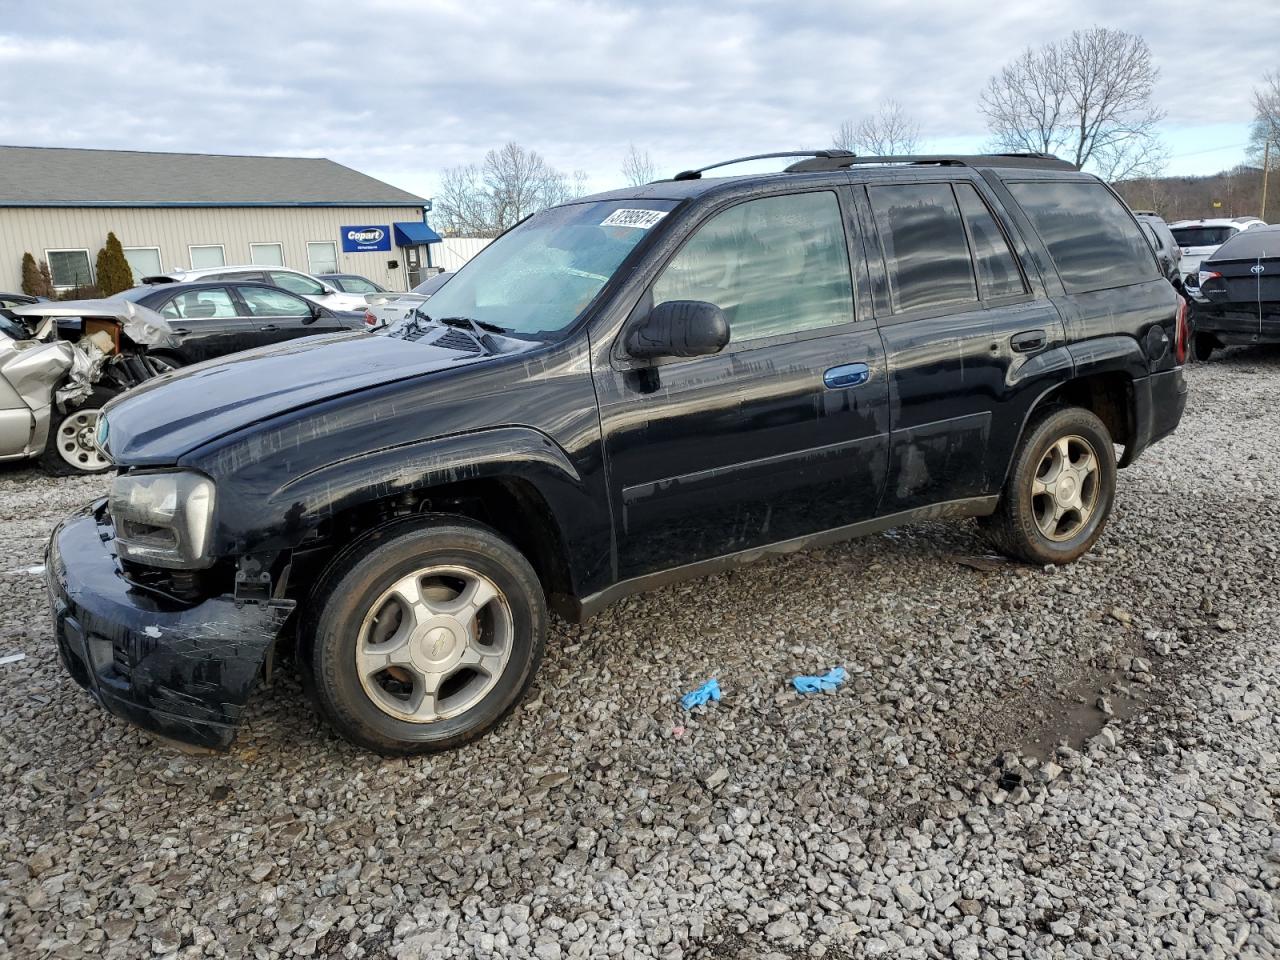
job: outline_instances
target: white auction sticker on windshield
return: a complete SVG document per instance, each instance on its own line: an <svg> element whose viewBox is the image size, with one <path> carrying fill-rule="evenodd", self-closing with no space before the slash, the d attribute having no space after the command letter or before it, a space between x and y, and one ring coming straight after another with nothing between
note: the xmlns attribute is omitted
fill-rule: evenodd
<svg viewBox="0 0 1280 960"><path fill-rule="evenodd" d="M599 224L606 227L613 226L649 229L667 215L666 211L639 209L617 209Z"/></svg>

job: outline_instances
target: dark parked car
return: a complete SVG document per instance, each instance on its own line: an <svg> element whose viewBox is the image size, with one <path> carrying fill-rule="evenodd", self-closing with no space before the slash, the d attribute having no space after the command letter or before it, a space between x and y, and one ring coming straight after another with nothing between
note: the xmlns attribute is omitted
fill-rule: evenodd
<svg viewBox="0 0 1280 960"><path fill-rule="evenodd" d="M1179 293L1185 297L1186 293L1181 270L1182 250L1165 220L1153 212L1140 211L1134 213L1158 260L1162 271Z"/></svg>
<svg viewBox="0 0 1280 960"><path fill-rule="evenodd" d="M350 274L319 274L316 278L343 292L354 294L388 293L386 288L362 276Z"/></svg>
<svg viewBox="0 0 1280 960"><path fill-rule="evenodd" d="M1241 344L1280 343L1280 226L1261 226L1234 235L1201 262L1195 312L1196 319L1194 348L1197 358L1207 360L1214 350L1226 345Z"/></svg>
<svg viewBox="0 0 1280 960"><path fill-rule="evenodd" d="M363 313L334 311L277 287L262 283L221 281L204 283L168 284L137 287L118 295L154 310L164 318L179 341L176 348L152 351L152 357L179 366L219 357L251 348L318 334L364 328Z"/></svg>
<svg viewBox="0 0 1280 960"><path fill-rule="evenodd" d="M394 755L455 747L494 727L523 696L541 660L549 608L577 621L632 592L920 519L978 517L1000 549L1036 564L1072 562L1097 541L1113 505L1117 470L1177 427L1184 405L1185 312L1131 213L1103 182L1044 156L866 158L820 150L777 174L703 179L701 172L566 203L524 220L465 265L412 317L383 334L340 334L245 354L146 385L108 406L102 443L119 469L108 498L65 520L52 535L47 564L59 647L69 671L111 711L172 737L208 745L228 745L254 683L280 643L295 642L300 670L324 718L353 743Z"/></svg>

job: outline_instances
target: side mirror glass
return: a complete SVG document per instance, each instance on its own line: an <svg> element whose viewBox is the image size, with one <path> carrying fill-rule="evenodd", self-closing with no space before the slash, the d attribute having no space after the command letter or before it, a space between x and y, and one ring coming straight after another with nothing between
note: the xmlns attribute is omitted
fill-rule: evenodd
<svg viewBox="0 0 1280 960"><path fill-rule="evenodd" d="M730 342L729 326L723 311L716 305L705 301L677 300L660 303L642 320L630 328L625 340L625 349L630 356L639 359L652 359L662 357L691 357L717 354Z"/></svg>

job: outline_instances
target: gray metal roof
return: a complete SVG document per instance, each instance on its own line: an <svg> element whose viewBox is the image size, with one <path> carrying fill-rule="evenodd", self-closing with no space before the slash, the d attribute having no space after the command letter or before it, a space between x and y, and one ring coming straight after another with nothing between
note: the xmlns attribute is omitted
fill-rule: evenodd
<svg viewBox="0 0 1280 960"><path fill-rule="evenodd" d="M421 206L427 203L424 199L324 158L242 156L14 146L0 146L0 206Z"/></svg>

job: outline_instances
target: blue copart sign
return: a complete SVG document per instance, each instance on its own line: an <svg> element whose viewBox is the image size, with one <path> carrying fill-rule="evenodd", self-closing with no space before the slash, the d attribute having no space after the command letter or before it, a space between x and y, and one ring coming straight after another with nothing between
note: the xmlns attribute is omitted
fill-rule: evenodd
<svg viewBox="0 0 1280 960"><path fill-rule="evenodd" d="M342 252L356 252L389 251L391 247L390 227L385 225L366 225L362 226L341 226Z"/></svg>

